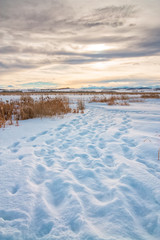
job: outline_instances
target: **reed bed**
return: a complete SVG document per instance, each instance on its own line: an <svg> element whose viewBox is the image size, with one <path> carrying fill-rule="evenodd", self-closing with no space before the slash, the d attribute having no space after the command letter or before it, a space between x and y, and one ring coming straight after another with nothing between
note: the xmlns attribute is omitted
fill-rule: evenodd
<svg viewBox="0 0 160 240"><path fill-rule="evenodd" d="M69 99L66 97L57 97L53 98L41 96L38 100L34 100L31 96L26 95L26 96L22 95L19 100L15 100L5 101L7 102L0 101L0 128L5 127L6 123L11 124L15 121L17 126L19 120L23 120L35 118L49 117L59 115L63 115L71 112L72 111L69 104Z"/></svg>

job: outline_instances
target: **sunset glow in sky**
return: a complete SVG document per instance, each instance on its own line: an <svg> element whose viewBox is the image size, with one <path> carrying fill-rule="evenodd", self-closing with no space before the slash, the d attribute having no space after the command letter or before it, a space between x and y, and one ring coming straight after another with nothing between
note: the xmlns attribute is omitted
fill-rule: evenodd
<svg viewBox="0 0 160 240"><path fill-rule="evenodd" d="M98 87L117 87L160 86L160 0L96 0L4 0L0 0L0 88L53 88L72 87L76 88L93 86Z"/></svg>

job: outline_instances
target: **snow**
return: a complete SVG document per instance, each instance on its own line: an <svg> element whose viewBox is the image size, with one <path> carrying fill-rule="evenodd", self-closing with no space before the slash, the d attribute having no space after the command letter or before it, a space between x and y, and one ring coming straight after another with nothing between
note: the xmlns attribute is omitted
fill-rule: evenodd
<svg viewBox="0 0 160 240"><path fill-rule="evenodd" d="M18 126L8 126L4 129L0 129L0 240L35 240L39 239L52 240L146 240L158 240L160 236L160 161L158 161L158 151L160 147L160 118L159 99L142 103L135 103L130 106L108 106L104 103L86 103L85 114L68 114L64 118L36 119L20 121Z"/></svg>

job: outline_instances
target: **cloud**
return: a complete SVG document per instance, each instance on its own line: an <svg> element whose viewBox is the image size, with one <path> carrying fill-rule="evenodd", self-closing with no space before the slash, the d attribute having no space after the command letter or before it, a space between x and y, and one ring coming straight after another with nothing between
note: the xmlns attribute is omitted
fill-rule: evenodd
<svg viewBox="0 0 160 240"><path fill-rule="evenodd" d="M100 88L117 87L150 87L160 87L160 84L159 79L154 79L154 80L146 78L126 78L120 79L121 78L117 79L106 79L98 81L93 81L92 84L93 85L89 85L86 87L83 88ZM87 83L90 84L90 82Z"/></svg>
<svg viewBox="0 0 160 240"><path fill-rule="evenodd" d="M32 64L19 60L17 62L16 59L14 63L12 62L5 62L7 63L0 62L0 69L6 69L8 71L10 69L31 69L36 68L36 66Z"/></svg>
<svg viewBox="0 0 160 240"><path fill-rule="evenodd" d="M72 2L66 1L46 0L45 2L40 0L29 1L19 0L9 1L11 0L0 0L1 4L0 17L1 27L6 28L11 30L35 32L51 32L56 31L69 30L73 31L86 28L106 26L114 27L118 27L124 25L127 19L130 19L134 17L136 12L135 6L132 5L106 6L102 8L92 9L91 12L86 15L82 14L79 16L76 12L78 9L74 11Z"/></svg>
<svg viewBox="0 0 160 240"><path fill-rule="evenodd" d="M141 48L142 49L153 51L159 53L160 53L160 27L158 28L154 28L146 29L145 31L145 35L143 36L146 36L142 38L141 41L138 42L137 47Z"/></svg>
<svg viewBox="0 0 160 240"><path fill-rule="evenodd" d="M90 15L88 16L83 17L79 23L86 27L91 27L104 26L119 27L125 24L126 19L131 18L135 16L136 10L134 6L132 5L125 5L117 6L111 5L113 6L107 6L103 8L97 9Z"/></svg>
<svg viewBox="0 0 160 240"><path fill-rule="evenodd" d="M12 54L20 52L20 48L19 48L15 46L3 46L1 47L0 48L0 53L3 54Z"/></svg>
<svg viewBox="0 0 160 240"><path fill-rule="evenodd" d="M159 23L155 24L159 20L154 19L154 25L152 19L148 17L144 0L141 1L138 6L129 4L127 5L125 0L114 0L113 3L108 1L88 0L77 1L73 0L13 0L0 0L0 36L1 40L0 53L1 57L0 64L1 79L10 81L6 85L10 85L11 76L22 81L24 80L30 83L33 79L33 84L37 81L43 79L46 82L52 82L53 78L66 85L67 79L73 80L78 79L85 83L89 79L97 78L102 79L103 76L115 76L117 73L117 79L121 78L128 79L128 74L135 70L137 74L137 80L141 77L148 78L157 75L160 62L159 58L160 48L160 34ZM95 44L101 44L107 46L108 50L102 49L101 51L91 50ZM102 63L102 68L95 70L94 65ZM155 10L155 7L150 9L150 11ZM138 8L140 4L142 8ZM89 45L93 45L91 49ZM148 62L144 61L144 57Z"/></svg>
<svg viewBox="0 0 160 240"><path fill-rule="evenodd" d="M35 32L44 31L49 31L49 32L63 25L65 20L67 19L70 14L72 10L65 3L65 1L50 0L46 0L45 2L41 0L32 0L34 1L26 0L16 0L12 1L8 0L0 0L1 6L0 13L0 17L1 25L2 27L14 30L23 31L37 31Z"/></svg>
<svg viewBox="0 0 160 240"><path fill-rule="evenodd" d="M7 69L8 68L7 65L2 62L0 62L0 69L3 68L3 69Z"/></svg>
<svg viewBox="0 0 160 240"><path fill-rule="evenodd" d="M74 42L82 44L99 44L103 43L108 44L114 44L127 42L132 41L135 36L128 36L113 34L106 34L100 33L102 34L98 34L98 36L94 34L88 35L85 34L81 36L71 37L65 40L71 41L69 42Z"/></svg>

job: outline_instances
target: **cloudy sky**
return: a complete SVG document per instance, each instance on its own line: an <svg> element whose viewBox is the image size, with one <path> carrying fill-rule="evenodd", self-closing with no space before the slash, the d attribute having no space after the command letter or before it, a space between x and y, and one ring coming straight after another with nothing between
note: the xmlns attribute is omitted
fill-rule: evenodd
<svg viewBox="0 0 160 240"><path fill-rule="evenodd" d="M75 88L97 86L95 87L122 87L127 86L131 87L144 86L160 86L160 0L63 0L0 0L0 88L54 88L73 87Z"/></svg>

